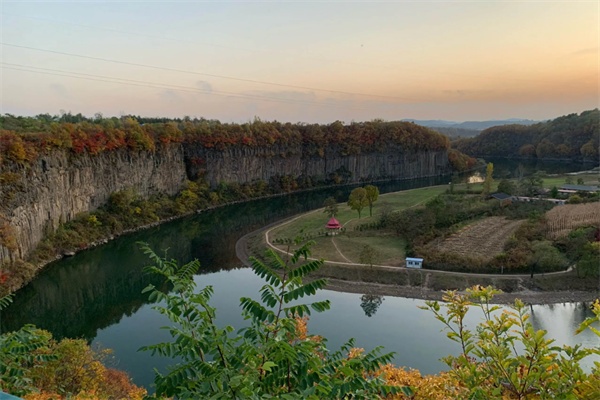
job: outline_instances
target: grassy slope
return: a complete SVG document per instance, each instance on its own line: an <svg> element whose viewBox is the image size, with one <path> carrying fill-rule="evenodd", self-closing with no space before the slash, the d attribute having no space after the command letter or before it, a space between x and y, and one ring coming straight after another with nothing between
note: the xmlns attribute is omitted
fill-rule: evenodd
<svg viewBox="0 0 600 400"><path fill-rule="evenodd" d="M376 250L377 256L373 263L383 265L398 265L400 261L404 259L404 241L399 237L388 235L377 235L376 231L370 231L367 235L353 229L359 225L377 222L382 210L401 210L421 204L433 198L446 190L447 186L437 186L381 195L374 206L372 218L367 207L362 212L362 216L359 220L357 211L352 210L344 203L340 203L337 218L346 229L346 234L333 237L320 235L325 231L324 227L328 220L327 215L321 210L317 210L304 215L293 221L275 228L270 234L270 240L288 238L294 238L300 232L315 240L316 244L312 249L313 256L331 261L359 263L361 249L368 244Z"/></svg>

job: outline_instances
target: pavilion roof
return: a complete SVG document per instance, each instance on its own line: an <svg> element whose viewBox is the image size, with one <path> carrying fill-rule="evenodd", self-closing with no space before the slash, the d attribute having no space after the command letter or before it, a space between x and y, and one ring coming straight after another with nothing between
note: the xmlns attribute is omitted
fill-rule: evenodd
<svg viewBox="0 0 600 400"><path fill-rule="evenodd" d="M338 220L334 217L332 217L328 222L326 226L329 229L340 229L341 227L341 226Z"/></svg>

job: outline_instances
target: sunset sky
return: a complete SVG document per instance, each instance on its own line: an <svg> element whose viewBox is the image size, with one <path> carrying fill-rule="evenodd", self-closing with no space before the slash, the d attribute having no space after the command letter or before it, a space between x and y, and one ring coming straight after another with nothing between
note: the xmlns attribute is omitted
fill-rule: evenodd
<svg viewBox="0 0 600 400"><path fill-rule="evenodd" d="M28 115L69 111L90 116L98 112L107 116L134 115L178 117L186 116L242 122L254 119L307 122L418 119L442 119L455 121L518 118L542 120L599 107L600 2L596 1L363 1L359 2L311 1L292 2L112 1L0 1L1 45L0 113Z"/></svg>

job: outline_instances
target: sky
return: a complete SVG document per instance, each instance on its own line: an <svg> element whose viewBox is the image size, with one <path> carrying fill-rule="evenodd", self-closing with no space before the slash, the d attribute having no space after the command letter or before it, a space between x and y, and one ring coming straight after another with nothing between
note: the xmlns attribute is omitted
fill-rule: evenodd
<svg viewBox="0 0 600 400"><path fill-rule="evenodd" d="M74 113L110 116L131 114L152 117L201 117L229 122L247 122L256 118L289 122L316 122L418 119L440 119L454 121L518 118L543 120L600 107L600 1L294 1L23 1L0 0L0 113L23 115Z"/></svg>

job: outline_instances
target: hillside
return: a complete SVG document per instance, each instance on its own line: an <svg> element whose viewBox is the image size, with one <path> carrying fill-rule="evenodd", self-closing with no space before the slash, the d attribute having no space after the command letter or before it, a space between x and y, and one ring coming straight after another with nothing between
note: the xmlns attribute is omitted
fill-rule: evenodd
<svg viewBox="0 0 600 400"><path fill-rule="evenodd" d="M453 142L453 147L471 156L518 157L544 159L557 159L575 161L586 161L597 162L599 158L600 126L600 113L598 109L585 111L580 114L571 114L557 118L553 120L528 126L517 124L488 128L475 138L460 139Z"/></svg>

